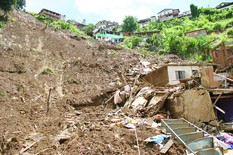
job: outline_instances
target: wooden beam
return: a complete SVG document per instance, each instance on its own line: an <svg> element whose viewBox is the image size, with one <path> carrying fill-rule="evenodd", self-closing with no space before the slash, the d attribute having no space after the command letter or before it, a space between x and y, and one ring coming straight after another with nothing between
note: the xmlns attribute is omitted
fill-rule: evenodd
<svg viewBox="0 0 233 155"><path fill-rule="evenodd" d="M172 139L170 139L164 146L160 151L161 154L165 154L170 148L174 143Z"/></svg>

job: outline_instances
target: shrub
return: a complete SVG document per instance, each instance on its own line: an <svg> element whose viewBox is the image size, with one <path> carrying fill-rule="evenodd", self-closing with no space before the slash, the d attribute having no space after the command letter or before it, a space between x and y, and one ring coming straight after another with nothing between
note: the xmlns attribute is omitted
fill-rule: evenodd
<svg viewBox="0 0 233 155"><path fill-rule="evenodd" d="M0 90L0 97L1 97L5 96L4 92L1 92Z"/></svg>
<svg viewBox="0 0 233 155"><path fill-rule="evenodd" d="M53 74L55 72L49 67L47 66L46 65L41 73L44 74Z"/></svg>
<svg viewBox="0 0 233 155"><path fill-rule="evenodd" d="M229 20L226 24L227 29L228 28L233 27L233 20Z"/></svg>
<svg viewBox="0 0 233 155"><path fill-rule="evenodd" d="M138 45L138 43L142 41L142 38L141 37L137 37L133 36L131 37L125 37L125 41L124 41L128 48L132 48L131 49Z"/></svg>
<svg viewBox="0 0 233 155"><path fill-rule="evenodd" d="M223 32L224 28L224 26L222 24L218 23L216 23L213 28L213 30L219 32Z"/></svg>
<svg viewBox="0 0 233 155"><path fill-rule="evenodd" d="M5 22L1 22L0 20L0 30L5 24Z"/></svg>
<svg viewBox="0 0 233 155"><path fill-rule="evenodd" d="M88 38L88 36L86 36L84 32L80 30L75 26L71 23L61 20L56 21L43 15L41 15L34 13L29 12L29 14L30 14L40 21L46 24L51 27L55 28L56 29L64 29L74 33L76 33Z"/></svg>
<svg viewBox="0 0 233 155"><path fill-rule="evenodd" d="M227 31L227 35L232 38L233 36L233 28L232 28Z"/></svg>

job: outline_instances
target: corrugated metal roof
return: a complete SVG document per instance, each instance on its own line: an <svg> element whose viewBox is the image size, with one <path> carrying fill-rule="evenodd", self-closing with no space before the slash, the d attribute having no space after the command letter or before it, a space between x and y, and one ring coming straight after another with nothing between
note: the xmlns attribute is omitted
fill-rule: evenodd
<svg viewBox="0 0 233 155"><path fill-rule="evenodd" d="M121 35L109 34L105 34L99 33L95 35L98 37L106 37L116 39L120 39L124 37Z"/></svg>

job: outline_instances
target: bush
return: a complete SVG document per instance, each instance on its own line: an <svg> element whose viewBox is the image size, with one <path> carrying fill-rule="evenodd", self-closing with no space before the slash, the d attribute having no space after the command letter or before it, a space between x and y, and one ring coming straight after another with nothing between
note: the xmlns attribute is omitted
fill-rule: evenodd
<svg viewBox="0 0 233 155"><path fill-rule="evenodd" d="M233 38L233 28L232 28L227 31L227 35L232 38Z"/></svg>
<svg viewBox="0 0 233 155"><path fill-rule="evenodd" d="M132 49L133 48L138 45L138 43L142 42L142 38L141 37L137 37L133 36L131 37L125 37L125 41L124 41L127 47Z"/></svg>
<svg viewBox="0 0 233 155"><path fill-rule="evenodd" d="M224 26L222 24L218 23L216 23L213 28L213 30L219 32L223 32L224 28Z"/></svg>
<svg viewBox="0 0 233 155"><path fill-rule="evenodd" d="M229 28L233 27L233 20L229 20L226 24L226 27Z"/></svg>
<svg viewBox="0 0 233 155"><path fill-rule="evenodd" d="M44 74L53 74L54 71L49 67L47 66L46 65L41 73Z"/></svg>
<svg viewBox="0 0 233 155"><path fill-rule="evenodd" d="M41 15L34 13L29 12L29 14L30 14L40 21L48 25L49 26L59 30L62 29L67 30L71 32L79 34L85 37L87 37L84 32L80 30L75 26L71 23L61 20L56 21L43 15Z"/></svg>
<svg viewBox="0 0 233 155"><path fill-rule="evenodd" d="M0 30L5 24L5 22L0 21Z"/></svg>

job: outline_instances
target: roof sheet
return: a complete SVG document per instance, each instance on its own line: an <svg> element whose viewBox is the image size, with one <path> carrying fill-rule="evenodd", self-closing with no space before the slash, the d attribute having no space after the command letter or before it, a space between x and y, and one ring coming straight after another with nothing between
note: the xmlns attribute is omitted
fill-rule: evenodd
<svg viewBox="0 0 233 155"><path fill-rule="evenodd" d="M108 34L99 33L95 35L98 37L107 37L109 38L120 39L124 37L122 35Z"/></svg>

